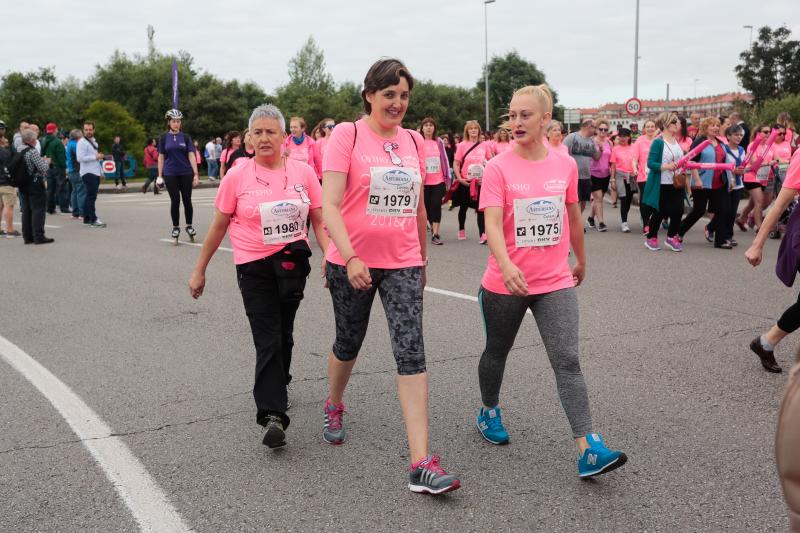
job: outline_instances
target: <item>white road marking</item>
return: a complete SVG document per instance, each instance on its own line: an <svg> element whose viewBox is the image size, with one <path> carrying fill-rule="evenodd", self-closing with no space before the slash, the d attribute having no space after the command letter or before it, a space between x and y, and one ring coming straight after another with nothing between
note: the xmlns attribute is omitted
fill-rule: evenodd
<svg viewBox="0 0 800 533"><path fill-rule="evenodd" d="M49 229L61 229L62 227L63 226L45 224L44 228ZM15 219L14 224L14 225L19 227L20 229L22 225L21 221L16 221Z"/></svg>
<svg viewBox="0 0 800 533"><path fill-rule="evenodd" d="M465 294L447 290L426 286L424 290L431 293L442 295L473 302L478 302L478 298L475 296ZM180 241L180 245L186 245L190 246L201 247L202 243L193 243ZM220 247L217 249L229 252L233 252L232 248ZM174 239L160 239L160 242L174 243ZM530 310L527 310L526 314L532 314Z"/></svg>
<svg viewBox="0 0 800 533"><path fill-rule="evenodd" d="M111 428L73 391L42 365L4 337L0 336L0 357L21 374L47 398L69 425L96 461L116 490L142 531L186 532L191 531L161 489L121 439L113 435Z"/></svg>

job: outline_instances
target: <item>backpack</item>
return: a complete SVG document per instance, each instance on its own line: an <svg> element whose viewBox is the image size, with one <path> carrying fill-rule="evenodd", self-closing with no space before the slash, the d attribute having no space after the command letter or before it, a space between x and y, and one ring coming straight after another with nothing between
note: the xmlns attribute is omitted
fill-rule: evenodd
<svg viewBox="0 0 800 533"><path fill-rule="evenodd" d="M69 148L69 153L73 171L74 172L80 173L80 164L77 159L77 142L71 142L68 144Z"/></svg>
<svg viewBox="0 0 800 533"><path fill-rule="evenodd" d="M25 160L25 154L33 148L27 147L19 152L14 153L6 165L5 170L9 177L9 180L12 186L22 189L26 189L32 184L32 177L28 169L28 166Z"/></svg>

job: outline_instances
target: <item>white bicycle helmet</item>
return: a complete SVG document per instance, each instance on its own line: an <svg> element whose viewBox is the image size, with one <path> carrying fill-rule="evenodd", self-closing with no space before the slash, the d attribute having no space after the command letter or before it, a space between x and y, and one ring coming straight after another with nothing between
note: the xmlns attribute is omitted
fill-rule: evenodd
<svg viewBox="0 0 800 533"><path fill-rule="evenodd" d="M168 110L165 115L166 120L167 119L175 119L182 120L183 118L183 114L177 109L173 108L173 109Z"/></svg>

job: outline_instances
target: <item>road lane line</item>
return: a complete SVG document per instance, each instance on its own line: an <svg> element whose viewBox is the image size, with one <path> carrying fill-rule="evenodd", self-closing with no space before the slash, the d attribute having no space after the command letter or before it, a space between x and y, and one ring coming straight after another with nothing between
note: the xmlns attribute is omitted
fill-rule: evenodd
<svg viewBox="0 0 800 533"><path fill-rule="evenodd" d="M142 464L119 437L114 436L111 429L76 393L38 362L5 338L0 335L0 357L23 376L45 396L69 425L93 457L116 490L142 531L156 531L187 532L191 531L155 481L147 472Z"/></svg>
<svg viewBox="0 0 800 533"><path fill-rule="evenodd" d="M469 295L452 291L426 286L424 290L431 293L442 295L477 303L479 299L475 296ZM181 241L180 244L190 246L201 247L202 243L190 243ZM229 252L233 252L232 248L220 247L217 249ZM160 239L160 242L165 242L174 243L174 239ZM532 314L529 309L526 314Z"/></svg>
<svg viewBox="0 0 800 533"><path fill-rule="evenodd" d="M49 229L61 229L62 227L63 226L45 224L44 228ZM19 226L21 229L22 224L21 221L16 221L16 220L13 222L15 226Z"/></svg>
<svg viewBox="0 0 800 533"><path fill-rule="evenodd" d="M198 247L202 247L202 243L195 243L180 241L180 245L184 245ZM160 239L160 242L165 242L174 244L174 239L163 238L165 239ZM228 252L233 252L233 249L221 246L217 249Z"/></svg>

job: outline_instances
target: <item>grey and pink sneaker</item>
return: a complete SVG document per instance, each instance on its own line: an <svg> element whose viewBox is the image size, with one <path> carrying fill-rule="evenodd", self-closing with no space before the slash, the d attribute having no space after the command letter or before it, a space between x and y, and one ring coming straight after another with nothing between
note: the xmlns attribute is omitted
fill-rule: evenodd
<svg viewBox="0 0 800 533"><path fill-rule="evenodd" d="M337 405L332 403L330 399L326 399L324 405L324 419L323 438L327 443L336 445L344 443L345 437L345 432L342 419L345 412L345 407L343 402Z"/></svg>
<svg viewBox="0 0 800 533"><path fill-rule="evenodd" d="M676 235L675 237L667 237L664 242L665 246L671 250L675 252L682 252L682 243L680 237Z"/></svg>
<svg viewBox="0 0 800 533"><path fill-rule="evenodd" d="M452 491L460 488L460 482L458 478L451 474L447 474L440 465L440 458L435 455L425 458L411 465L409 469L409 482L408 486L411 491L418 493L426 493L436 495Z"/></svg>
<svg viewBox="0 0 800 533"><path fill-rule="evenodd" d="M647 238L644 242L645 247L652 251L657 251L661 250L660 246L659 246L657 238Z"/></svg>

